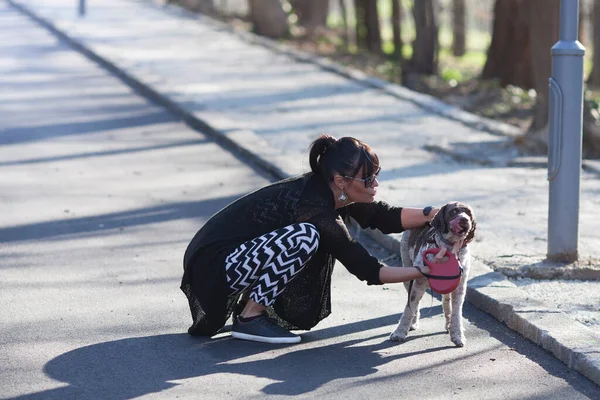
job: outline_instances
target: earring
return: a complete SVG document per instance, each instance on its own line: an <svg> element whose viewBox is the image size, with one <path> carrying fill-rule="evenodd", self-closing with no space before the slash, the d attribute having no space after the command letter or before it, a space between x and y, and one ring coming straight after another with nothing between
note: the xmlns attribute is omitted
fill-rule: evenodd
<svg viewBox="0 0 600 400"><path fill-rule="evenodd" d="M338 200L342 202L343 203L345 203L348 199L347 195L344 192L343 187L341 193L338 197Z"/></svg>

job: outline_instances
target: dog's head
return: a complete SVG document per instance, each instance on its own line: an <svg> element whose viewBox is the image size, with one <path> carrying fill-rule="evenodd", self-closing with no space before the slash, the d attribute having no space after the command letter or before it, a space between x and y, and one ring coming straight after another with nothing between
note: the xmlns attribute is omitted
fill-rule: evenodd
<svg viewBox="0 0 600 400"><path fill-rule="evenodd" d="M475 236L476 226L476 222L472 208L468 204L459 202L449 202L441 208L434 218L431 224L434 229L446 240L453 243L463 240L463 246L465 246L473 240Z"/></svg>

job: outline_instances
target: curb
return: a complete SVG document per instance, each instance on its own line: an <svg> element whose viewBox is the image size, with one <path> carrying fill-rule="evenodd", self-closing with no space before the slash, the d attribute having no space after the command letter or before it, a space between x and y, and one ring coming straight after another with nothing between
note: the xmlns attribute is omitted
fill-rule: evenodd
<svg viewBox="0 0 600 400"><path fill-rule="evenodd" d="M546 350L574 370L600 386L600 335L561 312L547 308L543 303L530 300L526 292L518 288L501 273L493 271L478 260L473 259L473 273L468 283L467 301ZM73 48L117 77L139 94L174 113L194 129L207 134L229 150L242 155L253 164L276 179L282 179L291 175L268 161L260 143L254 142L258 136L249 131L240 129L226 132L205 121L142 81L62 31L51 22L37 15L27 7L13 0L7 0L9 4L50 31ZM229 31L247 40L293 56L300 61L314 62L325 69L376 88L395 93L396 97L413 102L429 110L454 120L464 117L467 125L493 133L505 135L503 127L510 126L471 115L430 97L367 76L361 72L350 70L325 60L310 61L311 57L288 49L278 50L282 46L267 39L257 37L246 32L241 34L227 27ZM385 235L380 232L367 229L366 233L382 246L395 253L399 252L399 235ZM202 16L222 28L221 23Z"/></svg>

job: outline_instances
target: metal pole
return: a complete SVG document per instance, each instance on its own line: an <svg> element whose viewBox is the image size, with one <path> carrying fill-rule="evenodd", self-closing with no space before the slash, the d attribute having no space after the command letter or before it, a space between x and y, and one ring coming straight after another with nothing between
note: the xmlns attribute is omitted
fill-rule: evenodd
<svg viewBox="0 0 600 400"><path fill-rule="evenodd" d="M586 49L578 40L579 0L560 0L560 39L552 48L552 74L550 81L548 177L549 182L548 249L548 258L568 262L577 260L578 254L578 236L579 214L580 180L582 149L583 76L583 60Z"/></svg>
<svg viewBox="0 0 600 400"><path fill-rule="evenodd" d="M86 0L79 0L79 4L78 11L80 17L81 17L85 16L86 12Z"/></svg>

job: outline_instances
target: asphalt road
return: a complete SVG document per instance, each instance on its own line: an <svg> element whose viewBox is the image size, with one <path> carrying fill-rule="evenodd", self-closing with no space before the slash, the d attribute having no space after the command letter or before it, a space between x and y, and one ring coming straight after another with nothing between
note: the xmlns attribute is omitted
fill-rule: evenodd
<svg viewBox="0 0 600 400"><path fill-rule="evenodd" d="M565 399L600 398L598 387L551 356L485 314L466 304L465 310L467 346L455 348L444 331L439 300L426 295L421 328L404 344L387 341L407 298L401 285L368 287L337 265L333 283L333 314L310 332L302 333L303 343L289 347L235 341L226 333L212 339L191 338L185 332L190 322L185 296L178 290L183 252L189 240L208 217L235 198L267 183L270 178L236 155L149 102L10 7L0 1L0 352L0 397L52 399L199 398L248 398L281 397L362 399L366 398ZM392 256L361 237L374 253L393 262Z"/></svg>

